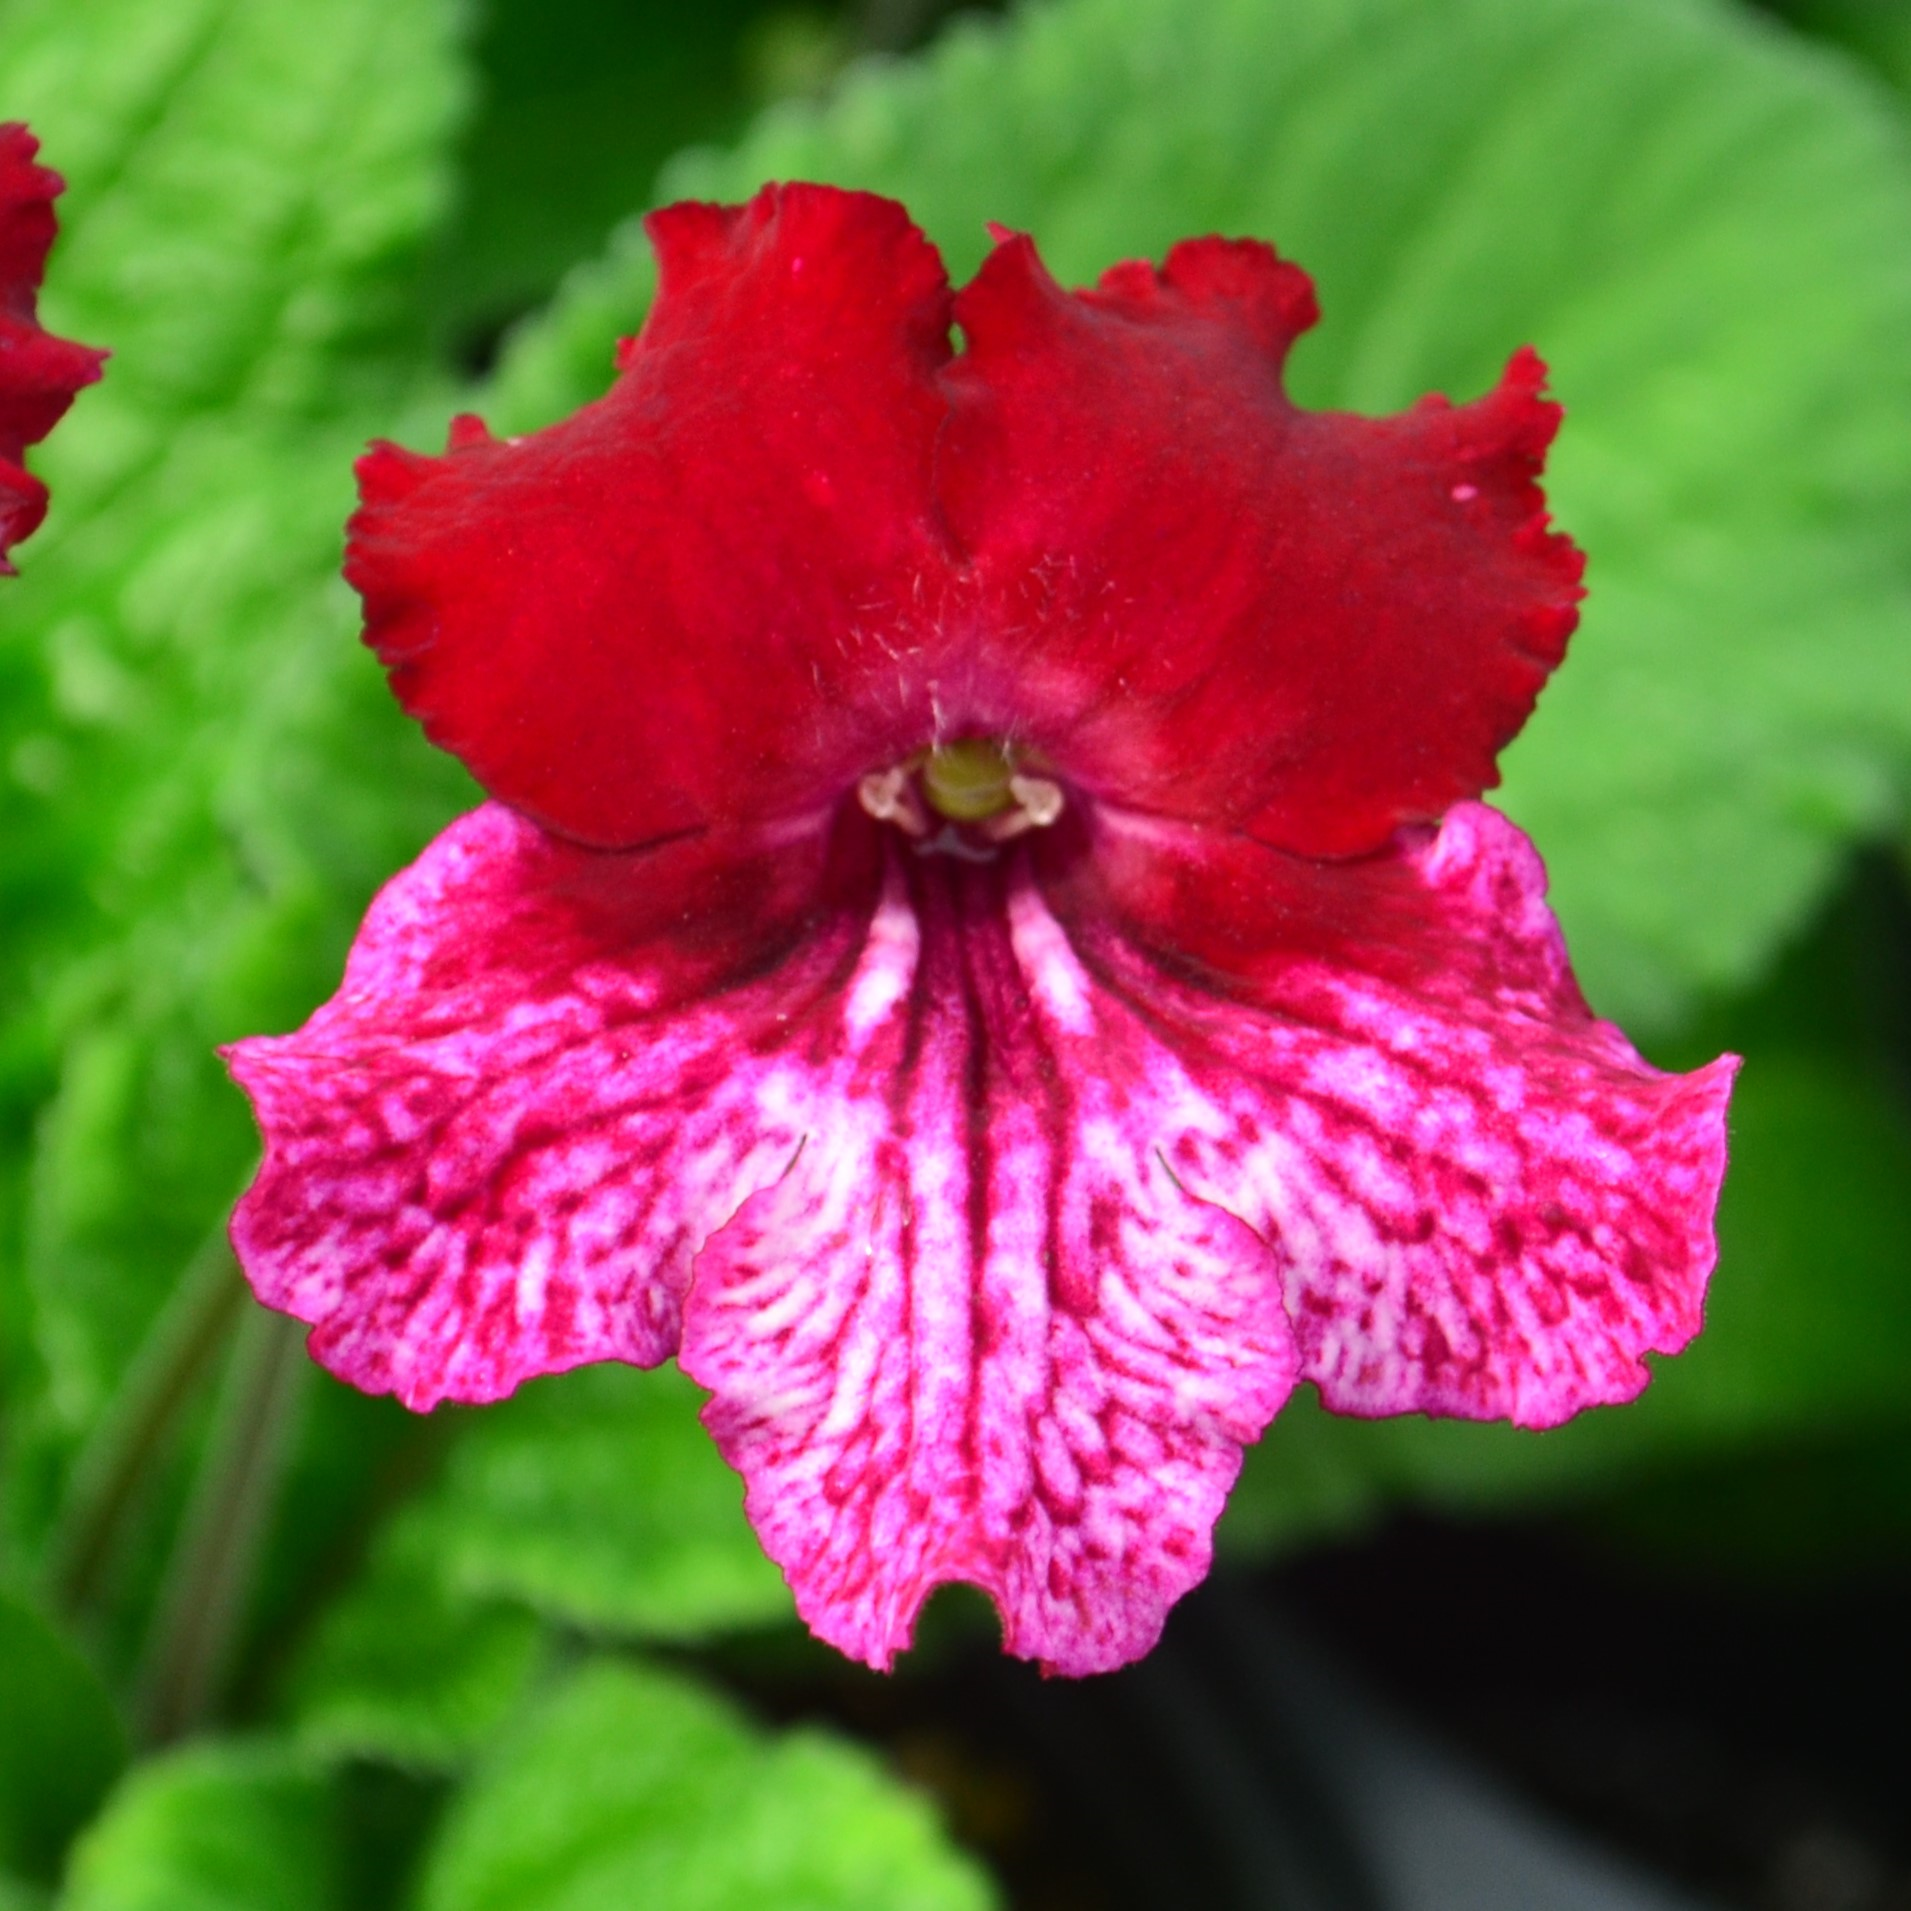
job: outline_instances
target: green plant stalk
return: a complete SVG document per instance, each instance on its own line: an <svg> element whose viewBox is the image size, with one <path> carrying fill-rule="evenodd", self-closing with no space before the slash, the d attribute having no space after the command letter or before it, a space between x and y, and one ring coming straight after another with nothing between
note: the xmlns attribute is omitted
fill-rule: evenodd
<svg viewBox="0 0 1911 1911"><path fill-rule="evenodd" d="M139 1680L136 1713L143 1736L153 1744L169 1742L200 1725L217 1704L245 1616L259 1554L277 1499L299 1402L311 1370L303 1348L303 1327L295 1321L255 1306L242 1319L208 1445L164 1580Z"/></svg>
<svg viewBox="0 0 1911 1911"><path fill-rule="evenodd" d="M53 1605L68 1616L80 1617L94 1602L126 1512L162 1447L175 1419L228 1334L246 1292L231 1254L223 1218L188 1262L175 1289L123 1381L113 1405L80 1452L46 1551L44 1577Z"/></svg>

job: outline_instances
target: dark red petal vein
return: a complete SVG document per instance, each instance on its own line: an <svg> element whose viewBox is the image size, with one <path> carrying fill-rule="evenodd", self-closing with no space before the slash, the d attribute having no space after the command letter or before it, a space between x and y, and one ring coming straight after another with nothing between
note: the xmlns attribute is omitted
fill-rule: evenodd
<svg viewBox="0 0 1911 1911"><path fill-rule="evenodd" d="M1213 1528L1241 1458L1291 1390L1296 1362L1274 1262L1246 1226L1180 1187L1161 1159L1164 1092L1151 1049L1093 1003L1019 860L981 870L936 857L897 872L846 1005L857 1052L784 1181L754 1197L699 1255L685 1316L683 1366L714 1393L705 1422L748 1483L747 1510L817 1634L878 1668L908 1642L919 1605L939 1582L978 1585L999 1607L1007 1650L1069 1675L1112 1669L1152 1647L1171 1604L1207 1573Z"/></svg>

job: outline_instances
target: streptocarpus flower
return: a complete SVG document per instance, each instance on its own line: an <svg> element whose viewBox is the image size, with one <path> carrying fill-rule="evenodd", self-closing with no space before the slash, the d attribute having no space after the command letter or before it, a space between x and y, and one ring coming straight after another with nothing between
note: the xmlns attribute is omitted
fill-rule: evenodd
<svg viewBox="0 0 1911 1911"><path fill-rule="evenodd" d="M105 354L50 335L37 322L37 296L57 226L52 203L64 187L57 174L34 163L39 144L23 124L0 123L0 574L12 574L9 547L31 534L43 520L47 505L46 487L24 469L24 449L41 441L65 413L78 389L98 378Z"/></svg>
<svg viewBox="0 0 1911 1911"><path fill-rule="evenodd" d="M311 1323L313 1353L346 1379L413 1404L497 1399L526 1377L600 1359L680 1362L713 1395L704 1414L809 1625L851 1655L886 1665L936 1583L964 1579L993 1596L1010 1651L1080 1674L1138 1656L1209 1562L1211 1530L1241 1456L1303 1377L1339 1412L1500 1417L1540 1428L1644 1386L1643 1353L1680 1349L1700 1324L1732 1062L1667 1077L1583 1004L1525 838L1476 798L1567 642L1580 558L1547 524L1536 475L1558 419L1527 351L1486 399L1377 420L1296 410L1281 390L1283 354L1316 314L1309 280L1262 244L1199 239L1068 295L1012 233L959 294L900 206L864 194L790 185L734 209L686 203L652 216L662 291L609 396L521 442L460 419L442 459L374 447L347 564L398 697L496 799L452 827L372 905L338 995L299 1032L230 1050L268 1144L233 1237L260 1298Z"/></svg>

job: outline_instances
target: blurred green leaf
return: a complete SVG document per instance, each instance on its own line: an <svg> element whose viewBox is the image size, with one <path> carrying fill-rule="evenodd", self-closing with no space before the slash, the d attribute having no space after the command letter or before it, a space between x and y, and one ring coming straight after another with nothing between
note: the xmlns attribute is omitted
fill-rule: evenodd
<svg viewBox="0 0 1911 1911"><path fill-rule="evenodd" d="M979 1871L941 1841L928 1806L887 1781L864 1755L816 1731L797 1731L766 1742L708 1693L653 1670L601 1662L583 1668L493 1760L453 1805L418 1896L423 1911L591 1911L610 1905L676 1911L979 1911L993 1901Z"/></svg>
<svg viewBox="0 0 1911 1911"><path fill-rule="evenodd" d="M514 1608L461 1602L447 1597L433 1563L414 1546L388 1548L369 1574L329 1611L293 1674L287 1701L299 1742L321 1755L375 1758L410 1767L429 1769L457 1765L489 1741L521 1701L544 1658L542 1628L533 1614Z"/></svg>
<svg viewBox="0 0 1911 1911"><path fill-rule="evenodd" d="M111 1701L86 1661L35 1608L0 1586L0 1871L52 1879L69 1838L91 1815L125 1761L124 1735Z"/></svg>
<svg viewBox="0 0 1911 1911"><path fill-rule="evenodd" d="M404 1506L378 1544L369 1568L326 1616L293 1671L286 1698L302 1743L426 1768L457 1764L475 1750L516 1706L543 1661L541 1618L588 1631L683 1643L789 1619L790 1595L743 1516L741 1486L697 1421L698 1392L674 1367L648 1372L612 1364L539 1380L483 1413L447 1416L456 1437L436 1484Z"/></svg>
<svg viewBox="0 0 1911 1911"><path fill-rule="evenodd" d="M280 1747L262 1743L200 1743L135 1767L76 1848L59 1911L282 1911L330 1911L339 1904L327 1790L315 1768Z"/></svg>
<svg viewBox="0 0 1911 1911"><path fill-rule="evenodd" d="M472 1420L453 1452L441 1485L402 1516L402 1543L413 1556L430 1558L443 1583L465 1599L517 1601L573 1626L667 1640L696 1640L726 1630L785 1620L792 1611L787 1587L763 1554L743 1514L741 1487L696 1418L698 1391L673 1367L647 1372L612 1364L540 1380Z"/></svg>
<svg viewBox="0 0 1911 1911"><path fill-rule="evenodd" d="M239 1185L254 1144L249 1120L210 1052L214 1041L298 1018L329 987L366 894L449 814L469 786L392 709L374 663L351 642L352 600L336 575L353 455L422 386L416 292L423 244L447 197L447 153L462 94L455 0L321 0L293 9L234 6L228 0L14 0L0 6L0 97L27 115L70 182L45 308L62 329L114 348L107 381L75 409L40 459L57 501L28 575L0 604L0 901L9 929L0 961L0 1143L37 1145L0 1275L24 1252L37 1375L15 1350L15 1394L40 1396L15 1432L15 1483L95 1416L202 1232Z"/></svg>
<svg viewBox="0 0 1911 1911"><path fill-rule="evenodd" d="M1574 652L1509 761L1506 799L1552 863L1557 901L1594 1000L1640 1027L1670 1028L1703 992L1743 986L1820 898L1848 842L1890 824L1911 762L1911 600L1905 565L1911 498L1911 161L1899 117L1849 69L1747 15L1699 0L1463 0L1436 9L1412 0L1067 1L1026 11L1006 29L958 28L923 62L854 72L825 107L776 109L730 154L693 154L667 172L663 194L739 200L767 178L817 177L901 196L965 274L992 218L1032 230L1065 281L1204 230L1266 234L1317 276L1326 318L1293 361L1296 391L1307 403L1387 410L1429 389L1478 393L1522 340L1541 345L1571 415L1553 464L1558 515L1590 549L1592 597ZM524 430L604 388L612 337L636 327L654 279L634 228L512 344L491 407L501 429Z"/></svg>
<svg viewBox="0 0 1911 1911"><path fill-rule="evenodd" d="M1911 88L1911 10L1899 0L1758 0L1800 30L1842 46L1873 65L1901 89Z"/></svg>
<svg viewBox="0 0 1911 1911"><path fill-rule="evenodd" d="M314 0L293 10L196 0L0 0L0 97L31 125L69 186L43 310L54 328L112 348L108 381L87 399L88 428L61 430L42 455L70 526L99 488L165 451L177 420L242 409L249 424L267 415L334 416L389 399L389 358L416 334L412 305L419 240L443 214L449 194L448 143L463 110L464 73L453 56L458 10L453 0Z"/></svg>
<svg viewBox="0 0 1911 1911"><path fill-rule="evenodd" d="M1307 1394L1292 1401L1248 1459L1223 1527L1229 1542L1251 1548L1291 1542L1353 1522L1400 1496L1468 1510L1492 1510L1551 1496L1594 1494L1616 1483L1705 1465L1736 1449L1770 1449L1838 1429L1853 1437L1902 1426L1907 1417L1903 1351L1911 1342L1911 1120L1897 1097L1849 1071L1802 1055L1772 1057L1747 1068L1732 1106L1732 1162L1720 1215L1721 1256L1700 1337L1678 1358L1654 1361L1654 1379L1639 1400L1619 1410L1597 1410L1541 1435L1491 1423L1332 1419Z"/></svg>

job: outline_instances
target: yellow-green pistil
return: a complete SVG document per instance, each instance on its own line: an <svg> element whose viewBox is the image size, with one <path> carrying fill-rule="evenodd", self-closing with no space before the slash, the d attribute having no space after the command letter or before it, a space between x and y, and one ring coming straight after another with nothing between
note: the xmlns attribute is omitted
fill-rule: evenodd
<svg viewBox="0 0 1911 1911"><path fill-rule="evenodd" d="M995 740L967 739L923 749L900 763L863 775L856 786L857 799L867 814L919 840L920 847L973 855L979 844L999 844L1057 821L1066 806L1061 784L1029 770L1009 746Z"/></svg>
<svg viewBox="0 0 1911 1911"><path fill-rule="evenodd" d="M1010 785L1016 773L1002 744L987 739L968 739L936 746L927 753L920 770L922 793L931 809L944 818L957 823L981 823L1017 807L1017 797Z"/></svg>

